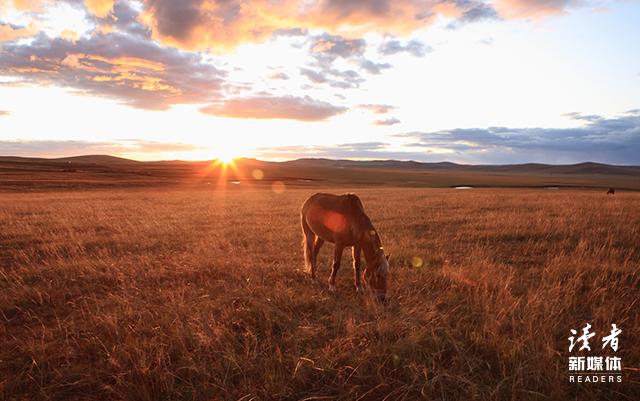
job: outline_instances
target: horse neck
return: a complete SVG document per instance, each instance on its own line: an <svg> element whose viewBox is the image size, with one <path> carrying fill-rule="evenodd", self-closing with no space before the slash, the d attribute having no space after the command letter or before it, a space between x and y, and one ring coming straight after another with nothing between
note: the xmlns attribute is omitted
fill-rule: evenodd
<svg viewBox="0 0 640 401"><path fill-rule="evenodd" d="M382 247L380 239L377 233L373 235L365 235L361 246L364 256L366 262L368 266L373 266L378 253ZM372 226L369 231L373 230L375 232Z"/></svg>

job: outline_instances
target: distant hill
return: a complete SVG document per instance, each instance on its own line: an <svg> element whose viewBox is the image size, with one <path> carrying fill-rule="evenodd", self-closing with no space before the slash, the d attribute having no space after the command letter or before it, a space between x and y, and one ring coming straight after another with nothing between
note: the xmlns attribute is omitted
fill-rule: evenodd
<svg viewBox="0 0 640 401"><path fill-rule="evenodd" d="M133 160L109 155L81 155L83 156L66 157L62 158L50 159L49 160L57 162L76 163L82 163L105 164L132 164L143 163L138 161Z"/></svg>
<svg viewBox="0 0 640 401"><path fill-rule="evenodd" d="M555 165L531 163L523 164L493 165L474 165L458 164L450 162L428 162L385 160L368 160L364 161L348 160L337 160L321 158L305 158L282 162L286 164L300 166L333 167L360 167L406 169L474 171L523 173L566 174L575 174L636 175L640 174L640 166L620 166L589 162L567 165Z"/></svg>
<svg viewBox="0 0 640 401"><path fill-rule="evenodd" d="M0 162L18 163L39 164L63 163L66 164L89 164L104 165L127 164L136 164L141 162L125 158L108 155L82 155L80 156L58 158L42 158L28 157L6 156L0 156Z"/></svg>
<svg viewBox="0 0 640 401"><path fill-rule="evenodd" d="M107 155L85 155L55 159L0 156L0 190L41 190L63 188L143 187L152 186L205 186L227 181L241 184L268 185L275 181L282 181L291 186L335 186L350 187L379 185L417 187L445 187L464 186L487 187L562 187L603 188L614 187L618 189L640 190L640 166L618 166L589 162L570 165L550 165L533 163L509 165L467 165L448 162L430 163L390 160L337 160L317 158L309 158L280 162L274 162L245 158L235 160L233 165L226 168L214 161L138 161Z"/></svg>

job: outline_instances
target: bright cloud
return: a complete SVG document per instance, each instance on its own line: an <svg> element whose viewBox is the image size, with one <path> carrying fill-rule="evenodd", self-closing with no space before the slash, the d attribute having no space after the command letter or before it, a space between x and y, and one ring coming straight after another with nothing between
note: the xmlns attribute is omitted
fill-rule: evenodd
<svg viewBox="0 0 640 401"><path fill-rule="evenodd" d="M201 111L206 114L236 118L267 119L287 119L305 121L321 121L342 113L348 110L344 107L337 106L321 101L315 100L307 96L305 97L284 96L280 97L274 96L255 96L257 97L239 98L231 99L202 108Z"/></svg>

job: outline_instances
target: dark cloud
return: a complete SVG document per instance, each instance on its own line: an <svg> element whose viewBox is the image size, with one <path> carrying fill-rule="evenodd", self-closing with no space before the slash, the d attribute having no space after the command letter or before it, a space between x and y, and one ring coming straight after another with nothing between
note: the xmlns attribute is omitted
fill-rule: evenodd
<svg viewBox="0 0 640 401"><path fill-rule="evenodd" d="M597 115L585 115L581 113L577 112L573 112L569 113L566 113L563 115L572 119L585 121L592 122L593 122L604 119L601 116Z"/></svg>
<svg viewBox="0 0 640 401"><path fill-rule="evenodd" d="M432 52L434 50L430 47L417 40L411 40L404 44L398 40L394 39L386 42L381 45L378 51L384 55L392 55L403 52L406 52L416 57L424 57L428 53Z"/></svg>
<svg viewBox="0 0 640 401"><path fill-rule="evenodd" d="M309 97L282 96L260 95L260 96L237 98L231 99L202 108L200 112L217 116L237 118L270 119L287 119L305 121L318 121L325 120L339 114L344 113L347 109L344 107L337 106L326 102L315 100Z"/></svg>
<svg viewBox="0 0 640 401"><path fill-rule="evenodd" d="M385 35L406 36L430 25L441 16L456 20L457 25L496 17L513 18L534 18L563 12L582 0L497 0L491 3L483 0L277 0L153 0L129 1L125 0L63 0L71 5L87 8L92 18L101 21L100 25L109 25L119 30L147 35L168 45L190 50L229 49L244 43L256 43L265 41L274 36L305 36L310 29L348 36L361 36L371 32ZM26 27L0 26L0 38L31 36L35 35ZM19 8L33 15L55 2L49 1L19 1ZM141 16L135 21L123 17L123 7L141 9Z"/></svg>
<svg viewBox="0 0 640 401"><path fill-rule="evenodd" d="M469 20L474 20L485 14L488 6L480 0L450 0L428 1L406 0L285 0L281 1L265 0L256 0L249 2L242 0L144 0L146 18L156 38L191 49L204 49L213 47L230 48L246 42L260 42L274 35L299 35L307 29L317 29L334 34L346 32L350 36L367 32L397 35L406 35L431 24L439 14L454 17L460 16Z"/></svg>
<svg viewBox="0 0 640 401"><path fill-rule="evenodd" d="M313 61L307 66L300 69L301 74L305 76L312 82L318 84L326 84L332 87L344 89L357 88L365 79L355 70L341 70L334 67L335 60L341 59L358 66L361 70L374 75L380 74L383 70L393 67L389 63L377 63L363 57L367 47L365 39L348 39L341 36L324 33L309 38L309 52Z"/></svg>
<svg viewBox="0 0 640 401"><path fill-rule="evenodd" d="M392 65L388 63L376 63L369 60L362 60L360 64L361 68L362 68L371 74L372 74L376 75L381 73L384 69L388 69L392 67Z"/></svg>
<svg viewBox="0 0 640 401"><path fill-rule="evenodd" d="M594 161L619 164L640 164L640 113L633 113L613 118L571 113L572 118L586 122L586 126L575 128L511 128L499 127L445 130L434 132L415 132L402 134L398 136L415 140L409 146L426 148L436 152L453 152L457 156L471 162L485 162L505 163L528 161L559 163Z"/></svg>
<svg viewBox="0 0 640 401"><path fill-rule="evenodd" d="M374 122L374 125L381 126L389 126L397 124L401 122L399 119L395 118L390 118L388 119L378 120Z"/></svg>
<svg viewBox="0 0 640 401"><path fill-rule="evenodd" d="M117 1L114 5L111 13L104 17L94 17L94 22L103 27L112 28L119 32L125 32L129 34L146 38L151 38L151 29L140 21L139 14L128 2L122 1Z"/></svg>
<svg viewBox="0 0 640 401"><path fill-rule="evenodd" d="M446 160L474 164L495 164L536 162L555 164L568 164L589 161L615 164L640 165L640 110L634 110L621 116L613 118L581 119L582 114L576 113L575 117L587 122L586 126L575 128L512 128L498 127L448 130L433 132L412 132L395 135L410 140L399 150L390 150L390 145L383 142L348 143L329 146L289 146L262 148L258 149L259 156L292 159L304 157L344 158L361 159L390 159L428 161L442 161Z"/></svg>
<svg viewBox="0 0 640 401"><path fill-rule="evenodd" d="M29 43L6 42L0 51L0 74L17 77L26 82L49 85L54 84L75 89L83 93L114 98L128 105L146 109L166 109L175 104L205 102L215 99L221 88L225 73L210 64L203 62L199 55L161 46L141 37L114 32L106 34L98 34L75 41L52 39L42 34Z"/></svg>
<svg viewBox="0 0 640 401"><path fill-rule="evenodd" d="M343 89L358 88L365 80L358 73L352 70L341 71L336 69L328 68L319 70L319 71L306 68L300 69L300 73L308 78L312 82L318 84L327 84L332 87Z"/></svg>
<svg viewBox="0 0 640 401"><path fill-rule="evenodd" d="M287 37L306 36L308 35L308 29L304 28L290 28L286 29L278 29L273 32L273 36L283 36Z"/></svg>
<svg viewBox="0 0 640 401"><path fill-rule="evenodd" d="M206 10L202 7L205 3L201 0L182 0L178 1L170 0L146 0L149 12L154 18L155 28L160 35L172 38L179 42L185 43L191 40L194 29L207 21ZM230 12L239 12L239 2L232 1L220 2L216 1L213 5L217 8L219 6L223 9L219 12L223 16L231 17Z"/></svg>
<svg viewBox="0 0 640 401"><path fill-rule="evenodd" d="M202 147L194 145L181 143L171 143L131 139L97 142L78 140L19 140L0 140L0 155L13 156L40 157L58 157L88 154L106 154L115 155L141 153L156 153L190 151L202 149Z"/></svg>
<svg viewBox="0 0 640 401"><path fill-rule="evenodd" d="M347 39L341 36L332 35L324 33L309 38L309 52L313 60L309 66L300 69L301 74L305 76L312 82L318 84L327 84L332 87L342 89L357 88L364 80L355 70L340 70L333 67L335 61L339 59L355 62L362 62L364 53L366 49L366 41L362 39Z"/></svg>
<svg viewBox="0 0 640 401"><path fill-rule="evenodd" d="M305 68L301 68L303 69L300 69L300 73L305 76L311 81L318 84L327 83L328 79L325 75L320 72Z"/></svg>
<svg viewBox="0 0 640 401"><path fill-rule="evenodd" d="M487 20L498 19L500 18L497 11L495 10L493 6L488 4L469 0L457 0L458 7L463 11L461 16L447 26L450 29L456 29L466 24Z"/></svg>
<svg viewBox="0 0 640 401"><path fill-rule="evenodd" d="M310 48L310 51L319 62L325 64L330 64L338 58L342 58L347 59L362 56L366 48L366 41L363 39L347 39L341 36L332 35L325 33L312 37Z"/></svg>

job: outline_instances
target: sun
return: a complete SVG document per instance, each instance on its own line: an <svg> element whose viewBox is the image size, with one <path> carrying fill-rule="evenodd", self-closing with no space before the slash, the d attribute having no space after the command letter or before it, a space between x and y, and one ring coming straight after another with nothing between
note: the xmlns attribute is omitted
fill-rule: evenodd
<svg viewBox="0 0 640 401"><path fill-rule="evenodd" d="M231 155L222 155L217 158L221 163L225 164L229 164L233 163L233 162L236 157L235 157Z"/></svg>
<svg viewBox="0 0 640 401"><path fill-rule="evenodd" d="M219 164L228 165L233 164L234 160L240 157L240 153L233 149L216 149L212 152L213 154L213 159Z"/></svg>

